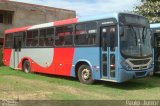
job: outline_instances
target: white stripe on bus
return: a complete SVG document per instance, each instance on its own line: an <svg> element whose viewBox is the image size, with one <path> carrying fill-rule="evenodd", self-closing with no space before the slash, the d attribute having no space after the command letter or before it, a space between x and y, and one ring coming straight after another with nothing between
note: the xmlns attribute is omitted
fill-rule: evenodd
<svg viewBox="0 0 160 106"><path fill-rule="evenodd" d="M31 30L40 28L44 28L54 26L54 22L49 22L51 23L47 23L36 25L33 26L26 30Z"/></svg>

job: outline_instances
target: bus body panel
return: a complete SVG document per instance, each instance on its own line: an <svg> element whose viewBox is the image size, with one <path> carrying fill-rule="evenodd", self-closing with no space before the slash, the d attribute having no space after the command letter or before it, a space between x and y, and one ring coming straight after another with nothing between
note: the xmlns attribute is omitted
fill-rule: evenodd
<svg viewBox="0 0 160 106"><path fill-rule="evenodd" d="M10 29L5 31L5 34L18 32L25 31L31 27L32 26L27 26L25 27L18 28Z"/></svg>
<svg viewBox="0 0 160 106"><path fill-rule="evenodd" d="M11 58L12 52L13 54L12 49L3 49L3 61L4 65L9 66L10 66Z"/></svg>
<svg viewBox="0 0 160 106"><path fill-rule="evenodd" d="M54 62L53 64L57 64L57 66L55 68L55 74L70 76L70 73L72 66L73 57L74 53L74 48L55 48L55 53L54 57L55 55Z"/></svg>
<svg viewBox="0 0 160 106"><path fill-rule="evenodd" d="M92 71L93 79L95 79L99 80L101 78L100 75L100 59L101 61L100 56L100 48L98 47L77 47L79 48L75 48L75 51L73 59L73 64L74 66L71 71L71 76L75 76L75 71L79 71L74 69L76 68L75 67L78 62L84 62L89 63L87 64L91 67Z"/></svg>
<svg viewBox="0 0 160 106"><path fill-rule="evenodd" d="M17 65L19 69L22 69L22 65L24 60L26 60L26 59L30 61L31 67L32 70L30 71L36 72L50 74L55 74L59 75L70 76L70 72L72 65L73 56L74 52L74 48L42 48L30 48L28 49L21 49L23 50L19 53L20 57L20 61L21 60L19 64L15 64Z"/></svg>
<svg viewBox="0 0 160 106"><path fill-rule="evenodd" d="M10 65L13 69L15 67L13 66L20 68L18 69L22 69L22 64L23 60L27 60L26 59L30 61L31 63L34 62L40 65L40 66L45 68L46 67L50 66L50 65L52 62L52 57L54 53L53 48L49 49L41 48L36 49L28 48L30 49L26 48L28 49L21 49L21 53L20 51L19 54L20 62L17 64L15 64L14 60L15 58L14 49L11 50L13 51L11 55L11 60Z"/></svg>
<svg viewBox="0 0 160 106"><path fill-rule="evenodd" d="M96 60L100 60L100 48L98 47L91 48L87 48L79 47L81 48L76 48L75 50L72 48L68 49L64 48L45 48L29 49L22 49L22 52L20 53L21 61L18 65L19 68L22 69L22 61L26 59L30 61L31 65L31 68L33 72L37 72L42 73L60 75L67 76L71 76L75 77L75 69L75 65L79 62L85 62L89 64L92 70L92 73L94 80L101 80L102 76L101 75L100 61L94 61ZM139 71L127 71L121 67L121 65L119 64L121 68L120 68L117 70L116 71L119 77L119 79L114 80L118 82L123 82L134 78L138 78L148 76L153 71L153 67L149 69L140 72L143 73L145 73L144 74L140 76L136 76L136 73L139 73ZM7 49L4 51L7 56L4 55L4 59L8 60L10 60L3 63L8 66L13 66L13 64L8 65L10 64L8 62L13 60L12 54L13 54L12 49Z"/></svg>
<svg viewBox="0 0 160 106"><path fill-rule="evenodd" d="M93 72L92 73L94 79L99 80L101 79L100 70L100 49L99 47L87 48L79 47L81 48L76 48L75 50L72 48L69 49L65 48L32 48L22 49L20 53L19 52L20 60L21 60L19 64L16 64L17 67L22 70L22 65L24 60L29 60L31 65L32 72L37 72L41 73L54 74L67 76L71 76L75 77L75 65L79 62L85 62L89 64L90 65ZM11 52L15 50L10 49L8 52L7 50L5 51L11 54L6 56L11 59L8 61L14 61L14 52ZM14 62L9 63L11 64L8 63L8 66L14 66ZM7 54L6 52L5 54ZM73 63L73 67L72 65ZM96 61L97 60L99 61Z"/></svg>
<svg viewBox="0 0 160 106"><path fill-rule="evenodd" d="M26 58L30 58L31 59L42 67L46 68L47 67L51 65L53 60L54 51L53 48L46 48L48 49L44 48L37 48L31 49L33 48L29 49L22 49L20 53L20 55L21 61L25 59ZM21 68L20 66L19 68Z"/></svg>
<svg viewBox="0 0 160 106"><path fill-rule="evenodd" d="M118 82L122 82L130 80L136 78L143 78L149 76L151 76L153 73L153 67L150 68L142 71L141 70L137 71L126 71L126 70L122 68L123 69L119 69L120 73L119 75L120 77L119 76L120 80L119 78Z"/></svg>

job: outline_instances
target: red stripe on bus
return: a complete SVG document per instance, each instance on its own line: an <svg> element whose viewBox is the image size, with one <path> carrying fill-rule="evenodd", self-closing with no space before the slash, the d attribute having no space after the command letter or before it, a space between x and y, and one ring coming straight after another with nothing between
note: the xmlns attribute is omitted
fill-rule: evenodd
<svg viewBox="0 0 160 106"><path fill-rule="evenodd" d="M59 75L70 76L70 74L72 67L72 63L74 52L74 48L56 48L55 47L54 52L51 65L47 67L43 67L41 66L33 60L32 59L28 57L24 57L20 63L19 63L18 67L22 69L22 62L24 59L28 59L30 61L32 72L37 72L49 74L54 74Z"/></svg>
<svg viewBox="0 0 160 106"><path fill-rule="evenodd" d="M25 31L31 27L32 26L25 26L27 27L17 28L9 29L5 31L5 34L17 32Z"/></svg>
<svg viewBox="0 0 160 106"><path fill-rule="evenodd" d="M55 48L54 51L55 52L54 55L54 63L52 64L55 64L55 72L54 73L58 75L63 75L70 76L70 74L72 67L72 63L74 52L74 48Z"/></svg>
<svg viewBox="0 0 160 106"><path fill-rule="evenodd" d="M69 19L65 20L57 21L54 22L54 26L58 26L68 24L78 23L77 22L78 19L76 18L72 18L74 19Z"/></svg>
<svg viewBox="0 0 160 106"><path fill-rule="evenodd" d="M4 49L3 52L3 61L4 65L9 66L10 66L11 55L12 53L12 49Z"/></svg>

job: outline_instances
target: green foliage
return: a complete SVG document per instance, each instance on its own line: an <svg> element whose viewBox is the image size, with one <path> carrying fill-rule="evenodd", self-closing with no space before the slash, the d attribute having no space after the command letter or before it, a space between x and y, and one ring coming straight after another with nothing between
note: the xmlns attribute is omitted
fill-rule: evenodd
<svg viewBox="0 0 160 106"><path fill-rule="evenodd" d="M146 17L150 20L151 23L155 23L160 22L160 0L141 0L141 2L142 4L138 6L135 7L135 9L134 13L136 13L142 15Z"/></svg>

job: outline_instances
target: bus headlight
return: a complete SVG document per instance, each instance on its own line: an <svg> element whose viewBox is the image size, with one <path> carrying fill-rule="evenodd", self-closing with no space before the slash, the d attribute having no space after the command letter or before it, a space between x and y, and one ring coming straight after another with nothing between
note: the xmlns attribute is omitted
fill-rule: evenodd
<svg viewBox="0 0 160 106"><path fill-rule="evenodd" d="M122 61L121 64L124 69L128 70L132 70L131 66L125 61Z"/></svg>

